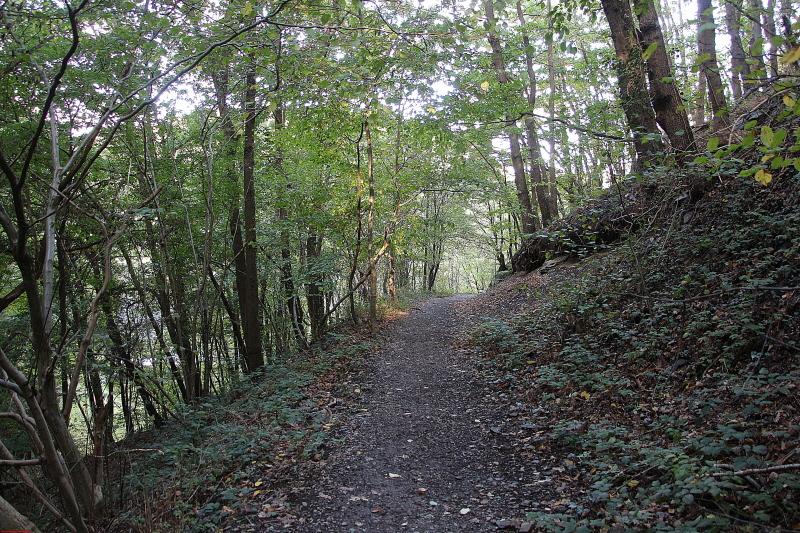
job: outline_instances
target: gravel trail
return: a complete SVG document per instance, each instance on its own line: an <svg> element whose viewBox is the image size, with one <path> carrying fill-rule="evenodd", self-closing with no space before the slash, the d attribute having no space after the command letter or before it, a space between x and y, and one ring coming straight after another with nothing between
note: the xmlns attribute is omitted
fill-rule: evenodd
<svg viewBox="0 0 800 533"><path fill-rule="evenodd" d="M525 407L506 400L477 374L466 356L452 346L458 329L471 326L460 321L453 307L469 295L428 300L412 310L408 316L389 325L388 340L352 386L360 397L327 445L329 453L327 460L301 475L290 490L289 505L293 519L282 523L266 521L256 531L290 531L300 533L394 533L478 533L502 530L529 531L531 526L523 522L526 510L543 508L541 502L554 500L553 457L539 457L535 445L536 417Z"/></svg>

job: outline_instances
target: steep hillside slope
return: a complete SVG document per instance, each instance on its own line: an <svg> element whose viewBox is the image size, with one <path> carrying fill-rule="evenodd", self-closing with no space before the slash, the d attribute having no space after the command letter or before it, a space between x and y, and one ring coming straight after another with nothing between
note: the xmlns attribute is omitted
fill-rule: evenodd
<svg viewBox="0 0 800 533"><path fill-rule="evenodd" d="M564 466L562 499L530 517L545 531L588 531L604 527L616 531L771 531L800 529L800 399L800 204L800 175L795 167L796 116L781 95L765 103L758 122L743 120L731 136L740 141L721 150L719 139L707 141L711 151L682 173L655 172L646 180L612 192L619 200L614 209L628 219L630 238L611 247L603 237L591 245L562 250L573 260L586 256L581 262L545 263L550 272L534 269L546 259L560 257L556 247L543 251L532 242L514 262L525 269L464 306L461 311L482 318L468 343L497 384L541 409L538 426L541 450L564 448L574 455ZM571 231L603 231L602 221L617 220L596 206L570 219ZM626 200L647 199L627 210Z"/></svg>

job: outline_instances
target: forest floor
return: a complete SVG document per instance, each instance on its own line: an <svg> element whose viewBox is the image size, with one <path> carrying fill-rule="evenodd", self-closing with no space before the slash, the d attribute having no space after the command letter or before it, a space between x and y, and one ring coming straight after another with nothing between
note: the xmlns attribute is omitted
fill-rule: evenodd
<svg viewBox="0 0 800 533"><path fill-rule="evenodd" d="M532 525L523 521L527 510L544 510L558 498L558 475L572 464L567 458L536 452L537 407L518 403L498 391L477 373L468 355L454 346L463 330L473 326L473 314L463 311L474 297L462 295L428 300L411 309L407 316L389 324L384 344L348 383L355 399L339 414L341 421L327 441L325 459L300 465L282 488L266 496L261 511L227 526L226 531L359 532L482 532L502 530L531 531Z"/></svg>

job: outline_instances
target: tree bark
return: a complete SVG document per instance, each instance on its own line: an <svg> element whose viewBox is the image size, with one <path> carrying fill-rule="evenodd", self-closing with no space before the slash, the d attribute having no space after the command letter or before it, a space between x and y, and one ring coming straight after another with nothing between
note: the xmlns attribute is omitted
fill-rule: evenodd
<svg viewBox="0 0 800 533"><path fill-rule="evenodd" d="M323 276L320 268L318 264L321 258L323 239L320 235L310 234L306 240L306 250L308 270L307 274L309 281L306 285L307 307L311 330L311 341L314 342L323 338L326 332L326 318L325 301L323 289Z"/></svg>
<svg viewBox="0 0 800 533"><path fill-rule="evenodd" d="M257 250L255 185L254 181L255 161L256 86L255 59L251 57L250 63L247 67L245 75L244 112L245 110L243 158L244 249L245 266L244 302L240 301L243 329L243 335L246 348L246 366L249 372L257 371L264 363L263 351L261 341L261 323L259 317Z"/></svg>
<svg viewBox="0 0 800 533"><path fill-rule="evenodd" d="M779 52L779 48L774 39L777 35L775 19L775 0L768 0L765 10L762 16L762 23L766 39L770 47L769 59L770 71L770 76L774 78L778 76L779 72L778 56Z"/></svg>
<svg viewBox="0 0 800 533"><path fill-rule="evenodd" d="M88 482L84 481L82 477L70 476L69 465L70 459L60 454L56 447L59 439L65 438L65 433L73 443L74 448L74 443L59 409L50 415L49 419L59 419L63 422L60 427L49 420L45 410L50 408L51 404L41 405L25 376L13 365L0 348L0 366L14 382L18 389L18 393L25 401L32 417L35 421L44 452L46 469L50 478L56 486L67 512L73 524L79 533L88 533L88 528L84 521L84 513L92 513L94 509L95 492L85 462L81 459L81 463L75 465L85 470ZM89 510L82 510L78 498L84 503L87 499L92 506ZM81 490L90 492L81 498L79 495ZM46 428L55 426L51 433Z"/></svg>
<svg viewBox="0 0 800 533"><path fill-rule="evenodd" d="M0 531L13 531L31 533L41 533L39 529L29 520L17 511L13 506L0 496Z"/></svg>
<svg viewBox="0 0 800 533"><path fill-rule="evenodd" d="M752 63L751 72L753 78L748 85L754 87L758 85L758 78L766 77L766 68L763 53L764 39L763 28L761 22L761 13L763 10L763 5L761 0L749 0L749 18L751 22L751 27L749 43L749 55Z"/></svg>
<svg viewBox="0 0 800 533"><path fill-rule="evenodd" d="M369 120L365 120L364 125L364 131L366 143L367 167L368 189L368 209L366 235L367 245L367 257L372 258L374 246L375 190L373 150L371 131ZM377 264L372 262L368 265L369 287L369 319L370 331L375 334L378 330L377 317Z"/></svg>
<svg viewBox="0 0 800 533"><path fill-rule="evenodd" d="M712 129L716 130L727 125L729 121L728 114L728 107L719 71L716 53L716 33L714 24L712 0L698 0L698 54L707 58L700 64L700 73L706 80L708 96L714 117Z"/></svg>
<svg viewBox="0 0 800 533"><path fill-rule="evenodd" d="M238 187L239 180L234 161L237 153L237 146L241 138L235 130L232 120L232 112L228 103L228 99L230 95L229 84L229 67L226 65L221 69L212 73L212 78L217 104L221 119L221 127L226 139L225 158L224 162L228 179L234 185L234 189ZM229 211L228 220L233 258L235 287L240 309L247 304L247 265L242 234L241 213L238 202L237 195L233 195L233 202ZM247 369L247 347L244 335L234 336L245 363L244 367ZM235 327L244 326L244 317L237 314L233 320Z"/></svg>
<svg viewBox="0 0 800 533"><path fill-rule="evenodd" d="M551 130L550 153L551 151L550 163L547 170L548 180L548 191L546 191L546 199L548 215L552 219L558 218L558 210L557 206L558 192L555 170L555 156L556 152L555 141L555 135L553 131L555 124L555 97L556 91L554 51L553 48L554 44L552 40L548 43L548 79L550 92L548 100L548 105L549 117L552 125ZM553 21L551 15L548 20L548 25L551 30L553 29ZM552 1L548 0L548 13L552 13Z"/></svg>
<svg viewBox="0 0 800 533"><path fill-rule="evenodd" d="M741 18L741 0L725 0L725 13L726 23L731 44L731 89L735 102L742 98L743 92L743 87L745 87L750 73L750 65L745 61L746 55L742 42L740 16Z"/></svg>
<svg viewBox="0 0 800 533"><path fill-rule="evenodd" d="M652 44L657 46L655 50L646 61L646 65L650 84L650 95L657 122L667 135L672 148L680 153L691 151L694 144L693 134L683 102L674 81L674 74L667 52L665 40L659 21L654 0L642 0L638 5L639 13L638 17L641 36L641 48L647 50Z"/></svg>
<svg viewBox="0 0 800 533"><path fill-rule="evenodd" d="M636 30L629 0L602 0L602 6L610 27L613 42L617 58L617 69L621 103L629 127L633 133L637 161L633 172L642 172L648 163L653 163L664 150L654 112L650 101L640 43L636 37Z"/></svg>

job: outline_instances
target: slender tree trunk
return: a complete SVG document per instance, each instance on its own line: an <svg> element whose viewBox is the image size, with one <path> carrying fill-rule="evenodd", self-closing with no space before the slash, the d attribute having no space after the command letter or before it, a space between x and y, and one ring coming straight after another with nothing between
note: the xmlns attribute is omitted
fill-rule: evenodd
<svg viewBox="0 0 800 533"><path fill-rule="evenodd" d="M538 220L532 206L530 194L525 173L524 163L520 147L519 135L514 129L513 118L507 115L510 150L516 190L518 199L522 213L522 233L531 234L538 229ZM511 81L505 69L505 64L502 53L502 48L500 40L491 28L495 25L497 21L491 0L484 0L484 11L490 28L487 32L487 38L491 48L492 61L499 84L506 84Z"/></svg>
<svg viewBox="0 0 800 533"><path fill-rule="evenodd" d="M555 128L555 111L556 77L554 55L552 39L548 44L548 78L550 93L548 99L548 105L551 133L551 139L550 143L551 153L547 172L549 189L545 195L546 199L548 216L551 220L558 218L557 200L558 194L555 171L555 153L556 153L554 128ZM552 1L548 0L548 13L552 13ZM552 16L548 20L548 26L552 31L553 25Z"/></svg>
<svg viewBox="0 0 800 533"><path fill-rule="evenodd" d="M659 23L658 14L653 0L642 0L638 5L639 13L638 17L641 36L641 49L648 49L652 44L657 46L646 62L647 71L650 84L650 94L657 121L666 134L673 149L680 153L691 151L694 143L693 134L683 102L675 84L673 70L668 57L664 36Z"/></svg>
<svg viewBox="0 0 800 533"><path fill-rule="evenodd" d="M750 83L754 86L758 85L758 78L766 77L766 67L764 61L763 49L764 45L764 37L763 28L761 22L761 14L764 8L761 0L749 0L748 10L751 23L751 29L749 43L749 55L752 63L751 72L753 78Z"/></svg>
<svg viewBox="0 0 800 533"><path fill-rule="evenodd" d="M517 14L521 27L522 40L525 53L526 67L528 79L527 102L531 114L525 115L525 124L530 155L530 174L541 216L542 227L547 226L554 217L550 212L548 200L548 188L545 182L545 172L542 164L541 151L536 126L536 122L532 115L535 110L537 94L537 82L533 66L532 47L528 34L525 28L525 21L521 1L517 0L516 5Z"/></svg>
<svg viewBox="0 0 800 533"><path fill-rule="evenodd" d="M180 371L176 365L172 351L164 336L162 324L158 322L147 298L144 288L141 284L131 259L124 247L121 250L127 266L129 274L155 334L160 348L165 355L169 363L171 370L171 374L179 390L181 397L184 402L188 402L188 392ZM156 299L164 298L158 295L162 292L160 289L156 293ZM148 234L152 233L151 226Z"/></svg>
<svg viewBox="0 0 800 533"><path fill-rule="evenodd" d="M714 116L713 130L726 126L729 122L728 113L728 107L719 71L716 53L716 40L712 0L698 0L698 51L699 55L707 58L700 64L700 74L706 78L708 96Z"/></svg>
<svg viewBox="0 0 800 533"><path fill-rule="evenodd" d="M240 301L244 339L247 352L245 356L248 371L252 372L264 365L263 351L261 341L261 323L259 317L259 311L257 253L255 185L254 180L255 158L256 86L255 60L251 56L251 62L247 67L245 78L244 109L245 113L244 132L243 168L244 218L245 298L244 302Z"/></svg>
<svg viewBox="0 0 800 533"><path fill-rule="evenodd" d="M308 315L311 328L311 338L312 342L317 341L323 338L326 332L326 316L325 301L323 289L323 277L321 271L317 265L321 258L323 238L312 233L306 238L306 249L308 268L308 274L309 281L306 285L307 305Z"/></svg>
<svg viewBox="0 0 800 533"><path fill-rule="evenodd" d="M659 154L663 153L663 145L650 99L642 56L643 52L636 36L636 30L629 0L602 0L602 6L608 21L617 58L617 68L621 102L629 127L633 132L637 163L633 172L641 172L648 163L654 162Z"/></svg>
<svg viewBox="0 0 800 533"><path fill-rule="evenodd" d="M792 26L793 22L796 18L792 0L781 0L780 10L779 14L785 42L785 49L788 51L795 47L797 43L797 39Z"/></svg>
<svg viewBox="0 0 800 533"><path fill-rule="evenodd" d="M217 105L221 118L221 127L226 139L226 147L224 151L224 158L225 172L230 182L234 184L234 189L238 188L239 181L235 162L237 151L237 146L242 137L235 130L232 120L232 112L228 103L230 95L229 82L229 67L225 67L211 74L215 90ZM239 207L238 192L232 196L232 202L228 215L228 222L231 239L231 247L233 256L234 276L237 297L240 309L246 307L248 297L247 286L247 263L242 232L241 212ZM236 336L237 344L240 340L242 345L237 345L245 362L245 369L247 369L247 356L248 352L244 335ZM234 322L236 328L240 325L246 327L244 315L236 314Z"/></svg>
<svg viewBox="0 0 800 533"><path fill-rule="evenodd" d="M351 317L354 324L358 325L360 322L355 305L355 294L354 283L355 277L358 271L359 259L362 243L363 234L362 221L362 205L363 183L361 159L361 142L364 131L364 124L362 121L360 134L356 144L357 166L356 170L357 186L356 190L355 217L357 223L351 270L348 277L348 295Z"/></svg>
<svg viewBox="0 0 800 533"><path fill-rule="evenodd" d="M706 120L706 77L700 72L698 72L697 90L695 95L694 122L695 126L699 126L705 124Z"/></svg>
<svg viewBox="0 0 800 533"><path fill-rule="evenodd" d="M389 254L389 259L388 288L388 292L390 300L391 305L394 306L396 305L396 284L395 280L397 268L396 267L396 252L392 245L392 249Z"/></svg>
<svg viewBox="0 0 800 533"><path fill-rule="evenodd" d="M725 0L725 13L726 23L731 44L731 89L735 102L741 99L746 81L750 74L750 65L745 61L746 55L742 42L740 17L741 19L741 0Z"/></svg>
<svg viewBox="0 0 800 533"><path fill-rule="evenodd" d="M285 206L280 206L277 211L280 228L281 256L280 270L281 274L281 284L283 288L284 300L294 335L297 342L301 347L307 347L308 343L303 323L304 313L300 297L297 293L294 281L287 223L289 212ZM284 103L280 102L273 114L275 121L275 130L282 130L285 125L285 114ZM278 155L275 165L279 170L282 166L282 156ZM289 191L291 187L287 182L284 188L285 193ZM283 204L287 200L282 200Z"/></svg>
<svg viewBox="0 0 800 533"><path fill-rule="evenodd" d="M762 16L762 22L766 40L769 44L770 48L769 58L770 72L771 77L776 77L779 73L778 59L779 51L779 47L775 40L777 33L775 18L775 0L768 0L765 10Z"/></svg>
<svg viewBox="0 0 800 533"><path fill-rule="evenodd" d="M50 418L60 418L62 422L61 428L47 419L44 409L49 408L47 404L43 405L37 399L35 394L26 378L10 361L0 348L0 366L15 383L19 390L20 397L24 399L31 415L35 421L44 452L46 469L50 478L56 486L63 503L70 518L79 533L88 533L88 528L84 520L84 515L93 512L95 494L86 464L82 459L78 467L85 470L88 483L74 474L70 475L69 464L70 459L61 455L57 449L57 441L65 437L64 432L73 440L59 409L54 410L55 417L51 414ZM91 506L89 510L81 509L79 502L86 502L87 498ZM80 496L79 490L89 491L88 495ZM46 430L51 427L52 434ZM62 453L69 450L62 449Z"/></svg>
<svg viewBox="0 0 800 533"><path fill-rule="evenodd" d="M375 206L375 185L374 172L373 149L370 124L368 120L364 122L364 131L366 143L368 188L368 209L366 235L367 243L367 256L370 263L368 267L369 283L369 319L370 331L375 334L378 330L377 317L377 264L373 264L371 260L374 248L374 228Z"/></svg>
<svg viewBox="0 0 800 533"><path fill-rule="evenodd" d="M112 342L112 362L122 365L124 369L124 374L120 378L121 384L125 379L133 382L140 396L147 415L153 418L156 427L160 427L163 423L163 418L156 408L151 396L133 363L130 354L127 343L124 340L114 315L109 297L104 297L101 303L101 307L106 317L106 326L109 338Z"/></svg>

